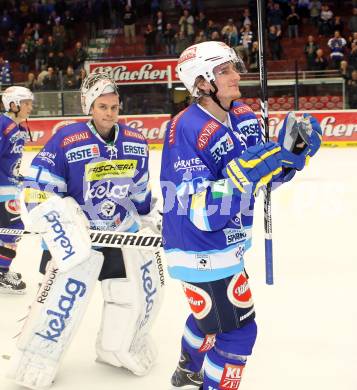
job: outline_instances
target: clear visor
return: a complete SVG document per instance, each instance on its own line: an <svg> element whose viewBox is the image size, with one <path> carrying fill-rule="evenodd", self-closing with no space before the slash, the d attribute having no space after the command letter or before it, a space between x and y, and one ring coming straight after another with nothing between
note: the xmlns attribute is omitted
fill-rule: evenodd
<svg viewBox="0 0 357 390"><path fill-rule="evenodd" d="M236 60L229 61L222 64L216 66L213 70L213 74L216 76L222 74L223 74L228 71L228 72L232 70L240 74L245 73L247 73L247 70L243 61L241 58L240 59L238 56Z"/></svg>

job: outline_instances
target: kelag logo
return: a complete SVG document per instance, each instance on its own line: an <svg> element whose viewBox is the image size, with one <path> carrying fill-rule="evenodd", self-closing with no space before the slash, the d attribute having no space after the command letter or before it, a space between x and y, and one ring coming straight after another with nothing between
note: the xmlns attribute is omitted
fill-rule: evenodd
<svg viewBox="0 0 357 390"><path fill-rule="evenodd" d="M60 297L56 310L47 310L46 312L49 316L48 326L48 330L43 333L36 332L35 334L49 341L54 342L58 342L58 340L64 330L66 326L66 320L70 319L71 312L75 303L76 299L83 297L86 292L86 284L78 280L68 278L67 282L65 286L65 292Z"/></svg>
<svg viewBox="0 0 357 390"><path fill-rule="evenodd" d="M99 148L97 144L90 144L92 145L87 145L79 147L74 148L66 152L66 157L68 162L71 163L88 159L90 159L101 156L100 155L100 153Z"/></svg>
<svg viewBox="0 0 357 390"><path fill-rule="evenodd" d="M62 225L59 219L60 215L54 210L44 215L48 222L52 223L51 228L53 232L57 235L54 239L54 241L60 240L60 245L64 250L65 254L68 254L62 258L63 261L68 259L71 256L75 254L71 243L68 237L67 237Z"/></svg>
<svg viewBox="0 0 357 390"><path fill-rule="evenodd" d="M154 301L153 297L157 290L158 289L154 288L154 284L151 276L149 266L153 265L151 260L145 264L141 267L142 272L142 276L143 288L145 292L146 296L145 301L146 299L145 316L140 325L140 329L141 328L148 322L150 315L150 313L154 306Z"/></svg>

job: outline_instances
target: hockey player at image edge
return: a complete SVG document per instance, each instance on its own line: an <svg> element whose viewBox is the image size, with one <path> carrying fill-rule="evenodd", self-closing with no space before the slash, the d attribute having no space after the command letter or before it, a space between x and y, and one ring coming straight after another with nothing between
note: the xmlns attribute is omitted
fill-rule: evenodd
<svg viewBox="0 0 357 390"><path fill-rule="evenodd" d="M287 114L277 142L262 143L262 131L256 116L250 107L239 102L241 95L239 88L240 77L245 70L244 64L232 48L221 42L208 41L188 47L180 56L177 67L178 76L194 99L193 103L174 117L167 127L162 157L161 186L164 201L163 230L164 248L171 277L181 280L192 313L186 322L181 343L181 357L171 380L173 387L197 386L206 390L238 389L247 359L251 354L256 338L257 330L253 300L244 263L244 253L250 247L255 197L261 188L272 181L274 187L291 179L297 171L304 168L309 158L315 154L321 144L321 130L317 120L306 115L299 119L292 113Z"/></svg>
<svg viewBox="0 0 357 390"><path fill-rule="evenodd" d="M161 305L164 287L160 252L135 249L106 248L97 247L92 251L88 228L99 230L136 232L145 228L155 217L149 181L148 164L149 155L147 142L139 131L118 122L119 106L119 93L115 81L106 73L88 74L81 87L81 100L84 114L90 115L88 122L70 124L60 129L47 143L33 160L21 195L25 225L28 230L42 232L46 247L42 256L40 270L45 276L40 289L32 306L26 323L17 343L18 352L13 361L9 376L17 383L30 388L39 389L50 386L56 377L64 352L69 345L80 323L97 280L101 282L104 302L101 323L96 342L97 361L119 367L124 367L139 376L147 374L155 362L158 353L149 333ZM57 324L58 317L66 319Z"/></svg>
<svg viewBox="0 0 357 390"><path fill-rule="evenodd" d="M2 101L5 111L0 117L0 225L2 228L23 229L23 225L20 217L20 211L18 197L20 190L21 179L20 168L23 152L24 144L28 135L28 130L21 123L27 120L32 110L32 105L34 98L32 93L29 89L18 86L11 86L2 93ZM21 274L10 270L11 264L16 255L16 251L18 242L18 237L6 235L0 235L0 293L23 294L26 289L26 284L21 278Z"/></svg>

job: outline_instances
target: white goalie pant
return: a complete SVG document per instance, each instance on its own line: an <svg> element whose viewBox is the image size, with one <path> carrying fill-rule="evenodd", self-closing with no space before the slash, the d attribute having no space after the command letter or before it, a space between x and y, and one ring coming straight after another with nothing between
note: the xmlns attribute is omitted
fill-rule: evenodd
<svg viewBox="0 0 357 390"><path fill-rule="evenodd" d="M98 334L96 345L98 360L119 367L123 366L139 376L147 374L155 362L157 355L157 350L149 334L153 321L157 315L162 302L164 289L164 276L162 262L161 250L154 251L147 251L128 249L122 249L126 272L126 278L102 280L102 288L104 303L102 315L101 328Z"/></svg>

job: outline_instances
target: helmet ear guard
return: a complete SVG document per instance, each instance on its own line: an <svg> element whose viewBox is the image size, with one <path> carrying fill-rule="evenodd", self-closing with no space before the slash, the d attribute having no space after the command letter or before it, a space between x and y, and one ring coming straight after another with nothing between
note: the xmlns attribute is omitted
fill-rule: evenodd
<svg viewBox="0 0 357 390"><path fill-rule="evenodd" d="M93 102L100 96L109 93L114 93L119 96L119 90L118 86L115 81L108 73L104 72L90 73L83 81L80 92L81 92L81 104L84 115L89 115Z"/></svg>

